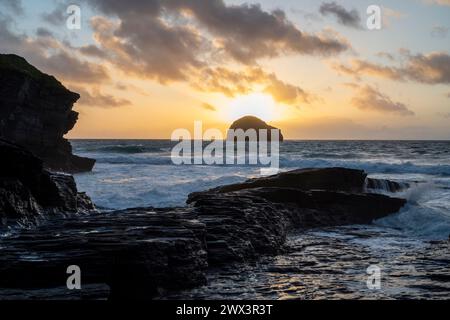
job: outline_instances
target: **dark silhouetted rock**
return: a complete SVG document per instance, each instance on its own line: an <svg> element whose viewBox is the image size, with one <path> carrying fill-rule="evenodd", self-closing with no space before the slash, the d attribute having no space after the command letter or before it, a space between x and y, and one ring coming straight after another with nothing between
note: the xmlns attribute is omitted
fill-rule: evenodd
<svg viewBox="0 0 450 320"><path fill-rule="evenodd" d="M56 174L44 169L42 161L27 150L19 146L0 139L0 152L2 159L0 167L0 218L3 224L7 224L9 221L24 220L31 220L45 214L54 214L59 213L64 214L73 213L88 212L94 210L94 206L88 197L84 194L78 193L75 182L72 176L63 174Z"/></svg>
<svg viewBox="0 0 450 320"><path fill-rule="evenodd" d="M279 132L279 140L282 142L284 139L280 129L274 127L267 124L267 123L260 119L256 117L252 116L247 116L235 121L230 127L231 130L236 130L241 129L245 131L252 129L256 130L258 141L260 138L259 134L261 133L258 131L263 129L267 130L267 141L271 141L271 130L278 130Z"/></svg>
<svg viewBox="0 0 450 320"><path fill-rule="evenodd" d="M405 205L406 200L379 194L365 193L366 174L362 171L342 168L330 168L326 169L305 169L282 173L271 177L254 179L240 184L231 185L191 194L187 202L195 206L199 218L206 226L206 234L209 263L222 264L232 261L247 261L262 254L274 254L282 250L286 235L289 230L357 224L368 224L375 220L397 212Z"/></svg>
<svg viewBox="0 0 450 320"><path fill-rule="evenodd" d="M72 154L72 148L69 142L63 138L76 124L78 117L78 113L72 110L73 105L81 96L68 90L53 77L43 73L31 65L24 59L18 56L0 54L0 113L0 137L25 147L43 160L45 166L55 171L72 172L80 172L92 170L96 160L76 156Z"/></svg>
<svg viewBox="0 0 450 320"><path fill-rule="evenodd" d="M325 168L321 169L301 169L280 173L276 175L249 180L243 183L222 186L208 191L209 193L214 192L222 193L262 187L272 187L295 188L303 190L310 190L315 189L337 191L360 192L364 191L367 174L363 170L358 170L342 168ZM196 192L189 196L190 198L196 195Z"/></svg>

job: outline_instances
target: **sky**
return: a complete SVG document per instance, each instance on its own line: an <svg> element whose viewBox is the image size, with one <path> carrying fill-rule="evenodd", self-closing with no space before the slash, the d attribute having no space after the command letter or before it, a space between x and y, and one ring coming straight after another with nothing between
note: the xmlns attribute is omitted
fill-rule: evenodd
<svg viewBox="0 0 450 320"><path fill-rule="evenodd" d="M193 130L194 121L202 121L204 129L217 128L224 132L231 122L242 116L254 115L280 128L287 139L450 139L450 0L412 0L368 1L362 0L328 1L306 0L253 1L227 0L57 0L0 0L0 53L12 53L20 55L44 72L55 76L70 90L80 93L81 98L74 107L81 114L76 127L68 134L68 138L96 138L169 139L174 129L183 128ZM381 8L381 30L369 30L367 9L371 4ZM66 22L74 17L66 11L70 4L80 7L80 29L69 29Z"/></svg>

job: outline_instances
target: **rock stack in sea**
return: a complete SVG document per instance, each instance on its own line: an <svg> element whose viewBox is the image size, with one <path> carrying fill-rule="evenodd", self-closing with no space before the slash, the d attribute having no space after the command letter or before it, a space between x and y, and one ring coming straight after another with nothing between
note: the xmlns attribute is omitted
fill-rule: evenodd
<svg viewBox="0 0 450 320"><path fill-rule="evenodd" d="M237 130L242 129L244 132L250 129L256 130L257 137L258 141L261 138L260 135L261 134L260 130L266 130L267 134L266 141L271 141L272 137L271 132L273 130L277 130L279 135L279 140L281 143L284 139L283 135L280 129L274 127L268 124L262 120L256 117L252 116L246 116L237 120L230 125L230 130Z"/></svg>
<svg viewBox="0 0 450 320"><path fill-rule="evenodd" d="M58 81L53 77L43 73L27 62L24 58L11 54L0 54L0 108L0 138L21 145L43 160L46 167L55 171L72 172L80 172L92 170L96 160L76 156L72 154L71 143L62 137L73 128L78 118L78 113L72 110L74 103L81 97L76 93L69 91Z"/></svg>

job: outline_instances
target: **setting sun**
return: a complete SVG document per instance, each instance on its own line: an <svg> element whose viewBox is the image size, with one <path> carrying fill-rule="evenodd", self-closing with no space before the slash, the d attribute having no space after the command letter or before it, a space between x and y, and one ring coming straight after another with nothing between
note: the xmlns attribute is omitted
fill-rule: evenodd
<svg viewBox="0 0 450 320"><path fill-rule="evenodd" d="M244 116L251 115L255 116L265 121L274 121L280 117L280 108L275 102L271 96L261 93L254 93L252 94L238 97L232 100L228 107L224 109L224 118L227 118L230 122Z"/></svg>

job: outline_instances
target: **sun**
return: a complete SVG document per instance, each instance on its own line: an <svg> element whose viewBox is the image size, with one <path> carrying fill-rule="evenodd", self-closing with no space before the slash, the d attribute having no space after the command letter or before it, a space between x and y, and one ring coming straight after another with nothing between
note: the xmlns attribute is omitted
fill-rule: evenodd
<svg viewBox="0 0 450 320"><path fill-rule="evenodd" d="M273 121L279 118L279 112L277 108L276 104L272 97L263 93L253 93L248 95L236 97L231 102L227 107L223 109L226 117L228 121L233 121L245 116L249 116L249 115L257 117L267 122L269 121Z"/></svg>

